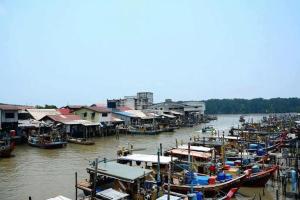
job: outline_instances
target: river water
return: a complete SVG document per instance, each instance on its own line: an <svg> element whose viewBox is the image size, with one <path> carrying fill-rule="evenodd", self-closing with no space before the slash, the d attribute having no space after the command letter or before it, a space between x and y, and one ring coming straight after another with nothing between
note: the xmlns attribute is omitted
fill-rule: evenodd
<svg viewBox="0 0 300 200"><path fill-rule="evenodd" d="M50 150L42 149L31 147L25 144L17 146L14 152L14 157L3 159L0 160L0 200L27 200L30 195L33 200L44 200L58 195L62 195L74 199L75 193L74 185L75 179L74 173L78 172L78 179L87 178L86 168L91 160L97 158L95 157L112 159L116 158L116 151L121 147L126 147L130 144L133 144L134 148L146 148L141 153L155 154L159 148L159 144L163 143L163 150L175 146L175 140L186 142L193 136L202 135L198 132L205 124L191 128L183 128L170 133L162 133L158 135L149 136L145 135L121 135L118 141L114 136L99 138L95 138L96 144L91 146L87 146L75 144L68 144L66 148ZM227 133L231 126L238 126L239 115L218 115L218 120L209 123L219 130ZM241 188L240 193L252 196L256 193L257 195L262 194L262 188L255 189L245 188ZM272 195L276 192L271 188L267 188L262 199L273 199ZM261 119L263 115L249 115L244 118L250 120L257 121Z"/></svg>

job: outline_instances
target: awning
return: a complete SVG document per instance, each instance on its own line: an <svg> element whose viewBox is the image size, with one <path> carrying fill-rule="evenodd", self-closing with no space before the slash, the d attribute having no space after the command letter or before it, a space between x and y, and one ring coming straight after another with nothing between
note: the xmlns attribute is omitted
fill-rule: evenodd
<svg viewBox="0 0 300 200"><path fill-rule="evenodd" d="M59 195L61 196L59 196L52 198L46 200L73 200L66 197Z"/></svg>
<svg viewBox="0 0 300 200"><path fill-rule="evenodd" d="M96 193L96 196L100 196L102 198L110 200L116 200L123 199L129 196L129 194L120 192L111 188L104 190L100 192Z"/></svg>
<svg viewBox="0 0 300 200"><path fill-rule="evenodd" d="M97 173L105 176L120 180L125 182L129 182L132 183L136 180L140 178L142 178L146 176L152 172L152 170L144 169L143 169L139 167L134 167L117 163L115 162L109 162L103 163L103 162L98 164L98 169ZM90 168L87 170L94 171L94 169Z"/></svg>
<svg viewBox="0 0 300 200"><path fill-rule="evenodd" d="M204 158L206 159L211 157L211 153L207 153L195 151L190 151L190 155L193 157L200 158ZM188 150L180 149L171 149L173 150L169 150L168 153L170 154L177 155L181 155L188 156Z"/></svg>
<svg viewBox="0 0 300 200"><path fill-rule="evenodd" d="M158 163L158 157L157 155L139 154L133 154L131 155L123 156L117 159L120 159L118 160L134 161L149 162L154 163ZM163 164L169 164L171 161L171 157L169 156L160 156L160 163ZM174 161L178 159L175 157L172 158L173 162Z"/></svg>
<svg viewBox="0 0 300 200"><path fill-rule="evenodd" d="M209 152L212 151L213 148L206 147L200 146L190 146L190 150L195 151L205 152ZM188 145L182 145L177 147L180 149L183 149L188 150Z"/></svg>

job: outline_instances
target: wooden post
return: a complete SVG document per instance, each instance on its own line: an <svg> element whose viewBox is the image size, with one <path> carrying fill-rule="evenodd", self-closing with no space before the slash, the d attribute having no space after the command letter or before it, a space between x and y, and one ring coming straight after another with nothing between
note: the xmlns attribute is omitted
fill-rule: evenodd
<svg viewBox="0 0 300 200"><path fill-rule="evenodd" d="M157 189L157 197L159 194L160 190L159 190L161 183L160 185L161 180L160 175L160 154L159 149L157 153L158 158L157 167L157 176L156 180L158 188Z"/></svg>
<svg viewBox="0 0 300 200"><path fill-rule="evenodd" d="M277 188L276 191L276 200L279 200L279 192Z"/></svg>
<svg viewBox="0 0 300 200"><path fill-rule="evenodd" d="M77 183L77 172L75 172L75 200L77 200L78 196L78 192Z"/></svg>
<svg viewBox="0 0 300 200"><path fill-rule="evenodd" d="M169 166L168 181L168 196L167 200L170 200L170 191L171 177L171 169L172 159L172 155L171 158L171 163L170 161Z"/></svg>
<svg viewBox="0 0 300 200"><path fill-rule="evenodd" d="M160 143L160 156L162 156L162 143Z"/></svg>
<svg viewBox="0 0 300 200"><path fill-rule="evenodd" d="M91 198L93 200L94 196L96 196L96 181L97 177L98 165L98 158L96 158L95 163L95 169L94 173L93 188Z"/></svg>

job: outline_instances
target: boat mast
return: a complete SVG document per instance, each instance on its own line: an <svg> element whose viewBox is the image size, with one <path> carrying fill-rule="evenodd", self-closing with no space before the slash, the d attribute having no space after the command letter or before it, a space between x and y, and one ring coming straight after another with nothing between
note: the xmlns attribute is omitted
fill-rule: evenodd
<svg viewBox="0 0 300 200"><path fill-rule="evenodd" d="M193 175L192 168L191 157L190 152L191 154L190 150L191 152L190 145L191 145L189 141L188 146L188 157L189 171L191 178L191 193L193 193L193 182L192 184Z"/></svg>

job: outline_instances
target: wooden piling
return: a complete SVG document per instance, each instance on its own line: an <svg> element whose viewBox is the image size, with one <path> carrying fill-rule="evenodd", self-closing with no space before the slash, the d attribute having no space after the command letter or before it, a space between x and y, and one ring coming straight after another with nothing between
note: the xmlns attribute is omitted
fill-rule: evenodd
<svg viewBox="0 0 300 200"><path fill-rule="evenodd" d="M78 196L78 192L77 183L78 183L77 178L77 172L75 172L75 200L77 200Z"/></svg>

